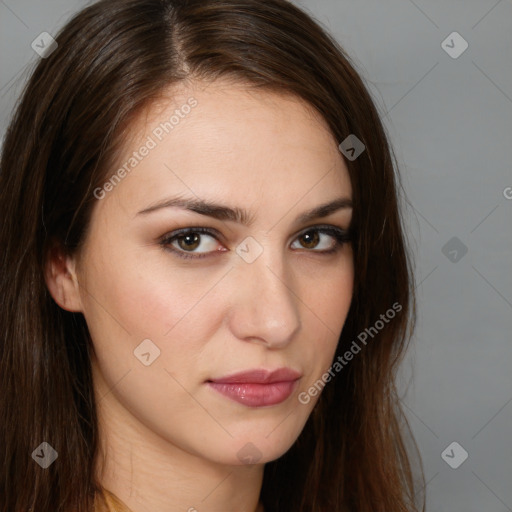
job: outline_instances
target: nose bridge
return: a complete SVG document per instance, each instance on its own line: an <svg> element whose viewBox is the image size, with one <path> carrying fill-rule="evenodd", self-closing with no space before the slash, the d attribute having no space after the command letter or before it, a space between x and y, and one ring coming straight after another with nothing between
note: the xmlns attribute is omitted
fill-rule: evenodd
<svg viewBox="0 0 512 512"><path fill-rule="evenodd" d="M241 258L237 262L233 277L238 285L238 289L232 312L232 328L239 338L257 338L275 347L283 346L291 340L300 326L298 299L294 292L293 287L283 251L279 246L268 237L264 241L262 236L256 243L254 239L245 244L241 243L238 249L245 248L247 253L239 252ZM252 260L244 255L256 250L260 247L258 256Z"/></svg>

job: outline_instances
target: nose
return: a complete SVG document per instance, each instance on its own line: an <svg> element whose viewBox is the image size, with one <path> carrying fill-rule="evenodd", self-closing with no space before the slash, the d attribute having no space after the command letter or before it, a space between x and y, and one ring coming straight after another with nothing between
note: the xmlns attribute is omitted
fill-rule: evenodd
<svg viewBox="0 0 512 512"><path fill-rule="evenodd" d="M248 263L241 258L237 260L231 275L233 289L231 307L228 317L229 326L234 335L239 339L254 340L271 348L282 348L289 344L301 326L300 316L298 306L300 301L294 290L292 275L283 260L285 256L282 252L265 247L262 254L252 263Z"/></svg>

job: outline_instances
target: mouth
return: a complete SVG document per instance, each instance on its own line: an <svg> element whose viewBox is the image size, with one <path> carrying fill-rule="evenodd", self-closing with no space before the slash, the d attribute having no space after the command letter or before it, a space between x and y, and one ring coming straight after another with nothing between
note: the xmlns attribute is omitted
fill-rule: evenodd
<svg viewBox="0 0 512 512"><path fill-rule="evenodd" d="M290 368L282 368L272 371L262 369L258 369L241 372L227 376L206 381L207 385L214 390L226 397L232 400L250 407L258 407L275 405L284 402L295 390L302 375L301 373Z"/></svg>

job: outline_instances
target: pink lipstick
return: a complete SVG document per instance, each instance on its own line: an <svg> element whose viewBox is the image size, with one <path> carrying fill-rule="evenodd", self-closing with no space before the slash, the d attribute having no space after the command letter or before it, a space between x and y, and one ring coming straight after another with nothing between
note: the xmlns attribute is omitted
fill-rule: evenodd
<svg viewBox="0 0 512 512"><path fill-rule="evenodd" d="M289 368L282 368L272 371L262 369L258 369L241 372L224 377L208 380L207 384L216 391L233 400L251 407L257 407L273 405L280 403L287 399L293 392L301 376L300 373Z"/></svg>

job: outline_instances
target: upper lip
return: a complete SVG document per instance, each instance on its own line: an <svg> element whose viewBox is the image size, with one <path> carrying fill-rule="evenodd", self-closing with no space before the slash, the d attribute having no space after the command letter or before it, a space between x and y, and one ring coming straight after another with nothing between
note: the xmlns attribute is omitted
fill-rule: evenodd
<svg viewBox="0 0 512 512"><path fill-rule="evenodd" d="M302 376L299 372L290 368L284 368L284 367L272 371L265 369L254 369L233 374L223 377L209 380L210 382L221 383L257 383L266 384L278 382L292 381L296 380Z"/></svg>

